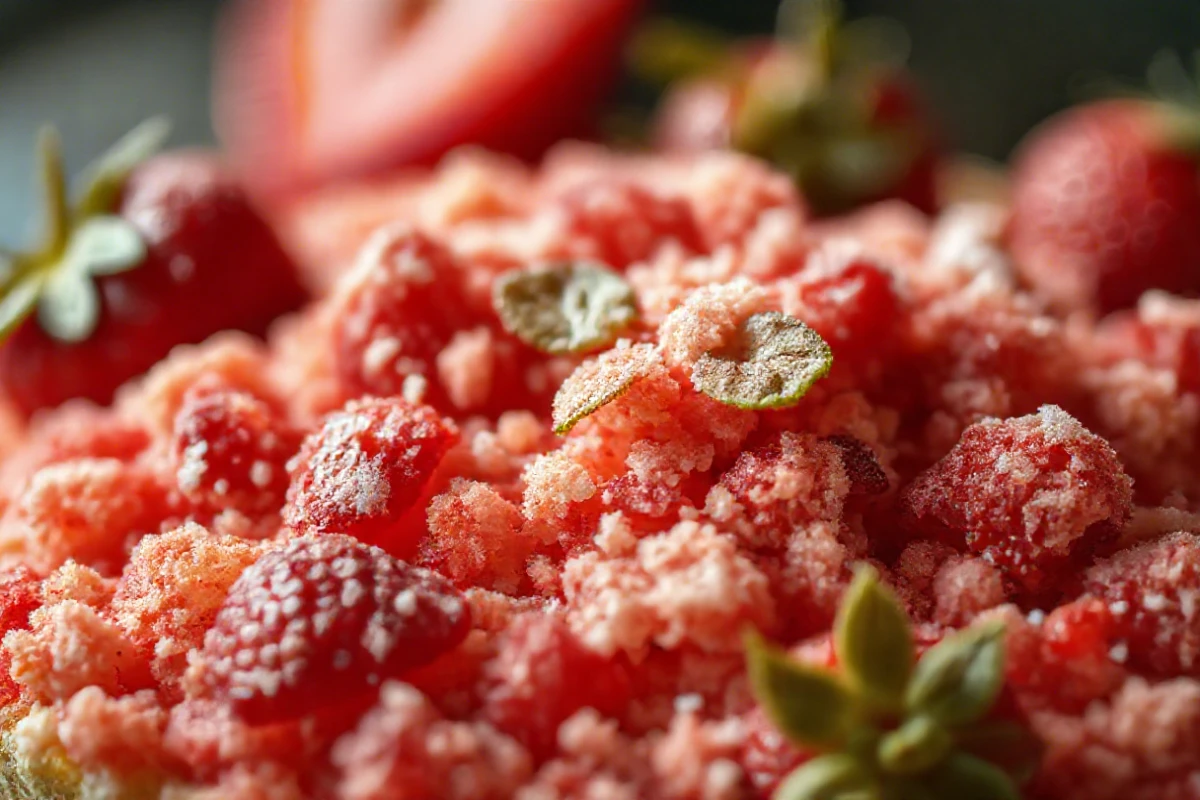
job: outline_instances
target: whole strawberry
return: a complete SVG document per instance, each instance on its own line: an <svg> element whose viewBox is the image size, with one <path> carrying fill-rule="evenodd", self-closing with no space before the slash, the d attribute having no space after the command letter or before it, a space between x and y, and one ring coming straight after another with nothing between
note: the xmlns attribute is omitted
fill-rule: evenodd
<svg viewBox="0 0 1200 800"><path fill-rule="evenodd" d="M148 158L167 132L160 121L151 121L132 132L91 168L85 188L74 203L68 202L57 135L47 130L40 141L41 169L47 201L47 235L38 251L0 256L0 338L10 336L0 348L0 387L25 414L78 397L107 403L118 386L149 368L178 344L199 342L224 328L261 333L273 318L298 306L306 297L292 262L231 175L210 154L172 153Z"/></svg>
<svg viewBox="0 0 1200 800"><path fill-rule="evenodd" d="M928 213L937 207L935 178L941 152L935 127L910 74L903 65L905 46L903 32L882 20L863 20L842 24L838 4L830 0L786 0L781 4L779 34L774 38L724 43L718 38L670 25L649 28L634 50L643 72L664 77L681 74L687 79L672 82L659 110L654 129L655 144L668 151L685 152L729 147L766 159L793 176L812 211L819 215L840 213L871 202L899 198Z"/></svg>
<svg viewBox="0 0 1200 800"><path fill-rule="evenodd" d="M1200 290L1200 151L1194 130L1188 142L1186 116L1167 103L1138 99L1115 99L1084 105L1062 113L1031 133L1020 147L1015 162L1009 240L1014 261L1024 280L1058 309L1104 313L1134 305L1145 290L1160 289L1179 294L1193 294Z"/></svg>

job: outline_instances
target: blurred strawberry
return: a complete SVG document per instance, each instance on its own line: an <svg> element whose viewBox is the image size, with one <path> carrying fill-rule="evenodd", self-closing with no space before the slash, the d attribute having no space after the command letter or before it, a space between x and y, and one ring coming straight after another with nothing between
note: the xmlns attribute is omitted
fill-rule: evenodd
<svg viewBox="0 0 1200 800"><path fill-rule="evenodd" d="M813 211L821 215L841 212L875 201L897 197L928 213L936 209L935 175L940 155L936 132L917 89L903 64L907 44L902 30L884 20L867 19L841 24L837 3L827 0L783 0L778 37L729 43L716 36L672 25L648 26L633 46L636 69L658 79L687 76L671 83L657 114L653 138L661 149L684 152L730 147L762 157L793 175Z"/></svg>
<svg viewBox="0 0 1200 800"><path fill-rule="evenodd" d="M260 333L275 316L297 307L306 298L292 263L267 225L247 201L243 191L211 156L201 153L172 153L146 159L166 135L165 124L155 120L135 130L92 167L86 186L76 203L69 205L57 136L48 129L41 138L41 170L47 198L47 237L39 251L0 255L0 341L9 336L0 348L0 388L25 415L76 397L107 403L118 386L152 366L178 344L198 342L221 330L234 328Z"/></svg>
<svg viewBox="0 0 1200 800"><path fill-rule="evenodd" d="M598 108L616 76L620 44L641 0L470 0L240 0L232 5L223 23L214 107L220 132L232 158L255 190L273 194L286 193L325 182L372 174L410 163L431 162L456 145L472 143L524 157L535 157L559 138L591 135Z"/></svg>
<svg viewBox="0 0 1200 800"><path fill-rule="evenodd" d="M1190 295L1200 290L1200 105L1189 111L1177 103L1126 97L1091 103L1063 112L1029 134L1019 148L1014 167L1012 211L1008 235L1015 262L1025 280L1061 309L1087 309L1103 313L1134 305L1144 291L1154 288ZM1200 91L1192 103L1200 104Z"/></svg>

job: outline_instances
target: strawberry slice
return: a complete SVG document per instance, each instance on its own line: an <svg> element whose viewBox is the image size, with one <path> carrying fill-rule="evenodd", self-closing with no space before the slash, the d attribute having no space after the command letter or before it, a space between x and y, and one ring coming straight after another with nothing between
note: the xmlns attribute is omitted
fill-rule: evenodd
<svg viewBox="0 0 1200 800"><path fill-rule="evenodd" d="M232 4L223 21L216 78L215 115L224 144L255 189L270 194L287 193L323 182L370 174L409 163L430 162L457 144L474 143L530 159L558 139L591 134L597 108L612 85L624 34L642 0L377 0L349 3L326 0L241 0Z"/></svg>

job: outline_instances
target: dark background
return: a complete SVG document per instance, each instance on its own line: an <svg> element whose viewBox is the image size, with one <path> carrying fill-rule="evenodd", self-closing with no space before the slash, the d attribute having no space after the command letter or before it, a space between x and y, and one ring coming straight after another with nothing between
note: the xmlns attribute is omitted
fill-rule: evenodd
<svg viewBox="0 0 1200 800"><path fill-rule="evenodd" d="M212 29L219 0L0 0L0 243L18 244L29 225L27 210L32 202L30 163L35 133L40 123L51 121L62 130L69 166L77 168L138 121L156 113L168 113L175 125L174 144L211 143L208 115L208 79ZM1137 80L1151 56L1163 46L1187 53L1200 44L1200 0L845 0L850 15L883 13L905 24L913 41L911 64L926 87L952 142L962 149L1001 159L1031 125L1079 96L1079 75L1088 73ZM705 20L734 32L767 31L773 23L775 0L657 0L658 10Z"/></svg>

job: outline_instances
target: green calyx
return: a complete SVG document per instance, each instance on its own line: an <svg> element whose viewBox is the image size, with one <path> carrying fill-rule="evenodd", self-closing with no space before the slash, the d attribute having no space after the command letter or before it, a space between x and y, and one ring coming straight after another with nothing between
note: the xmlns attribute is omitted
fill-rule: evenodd
<svg viewBox="0 0 1200 800"><path fill-rule="evenodd" d="M799 663L752 633L746 641L747 667L753 693L772 722L793 742L818 755L800 766L780 784L775 800L899 800L921 798L925 800L994 799L1018 800L1018 786L1035 770L1041 751L1031 733L1015 723L985 719L1002 689L1004 674L1004 628L989 622L953 633L917 658L909 621L896 596L881 583L873 569L860 567L843 600L833 632L841 673Z"/></svg>
<svg viewBox="0 0 1200 800"><path fill-rule="evenodd" d="M38 139L38 179L44 199L44 237L40 246L28 252L0 252L0 342L7 338L30 316L36 312L39 323L48 335L63 342L79 342L91 335L99 321L101 302L94 278L121 273L139 266L146 257L146 245L136 228L113 212L129 172L164 143L169 127L163 119L152 119L130 132L88 170L78 199L72 204L69 199L59 137L52 128L44 128Z"/></svg>

